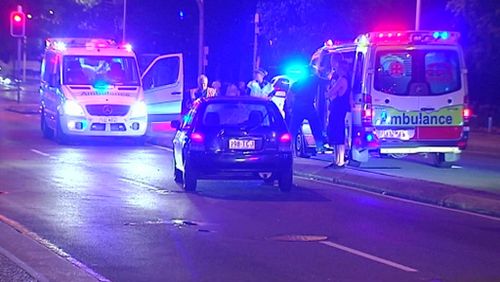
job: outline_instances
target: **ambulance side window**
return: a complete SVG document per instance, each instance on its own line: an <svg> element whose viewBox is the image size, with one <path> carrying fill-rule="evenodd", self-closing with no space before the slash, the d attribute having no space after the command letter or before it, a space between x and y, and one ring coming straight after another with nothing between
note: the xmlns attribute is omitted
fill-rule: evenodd
<svg viewBox="0 0 500 282"><path fill-rule="evenodd" d="M363 81L362 80L363 73L364 59L364 54L362 53L358 53L357 55L356 62L356 66L354 72L353 92L355 94L359 94L360 92L361 94Z"/></svg>
<svg viewBox="0 0 500 282"><path fill-rule="evenodd" d="M179 70L180 60L176 57L171 58L164 58L156 62L144 77L143 80L143 86L145 90L157 87L164 86L176 83L179 76Z"/></svg>

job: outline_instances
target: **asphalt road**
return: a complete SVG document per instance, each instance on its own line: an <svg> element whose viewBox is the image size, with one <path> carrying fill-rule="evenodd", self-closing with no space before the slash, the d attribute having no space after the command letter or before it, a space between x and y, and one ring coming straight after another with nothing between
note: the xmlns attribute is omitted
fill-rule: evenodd
<svg viewBox="0 0 500 282"><path fill-rule="evenodd" d="M257 181L243 182L201 181L198 193L186 193L172 180L171 151L153 146L137 147L125 141L115 142L107 140L70 146L60 146L49 140L42 139L38 129L38 117L0 110L0 214L18 222L103 276L114 281L500 281L500 220L388 198L342 187L295 178L297 186L293 193L281 194L276 187L266 186Z"/></svg>

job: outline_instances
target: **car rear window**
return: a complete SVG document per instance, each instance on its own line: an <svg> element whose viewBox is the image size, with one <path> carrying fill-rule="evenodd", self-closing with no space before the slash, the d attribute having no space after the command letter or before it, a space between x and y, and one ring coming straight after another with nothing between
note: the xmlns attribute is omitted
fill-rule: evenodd
<svg viewBox="0 0 500 282"><path fill-rule="evenodd" d="M405 96L410 94L411 84L419 83L427 85L429 89L425 93L428 95L439 95L461 90L460 67L458 53L456 50L403 50L401 51L381 51L377 52L376 61L377 65L374 86L376 90L390 94Z"/></svg>
<svg viewBox="0 0 500 282"><path fill-rule="evenodd" d="M260 127L271 126L274 121L274 112L269 109L267 105L260 103L246 103L242 102L236 103L221 102L219 103L211 103L207 105L203 114L201 123L205 126L255 127Z"/></svg>

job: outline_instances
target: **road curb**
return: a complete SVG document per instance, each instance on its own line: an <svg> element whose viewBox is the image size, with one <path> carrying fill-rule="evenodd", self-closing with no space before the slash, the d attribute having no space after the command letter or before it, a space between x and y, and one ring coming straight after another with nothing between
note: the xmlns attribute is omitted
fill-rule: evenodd
<svg viewBox="0 0 500 282"><path fill-rule="evenodd" d="M362 190L398 198L460 210L496 217L500 217L500 196L498 195L481 191L461 192L455 191L465 189L438 183L409 179L403 180L419 186L426 185L437 187L442 191L428 191L432 194L420 191L420 193L410 193L406 190L397 191L371 184L363 183L357 177L357 181L334 176L330 177L322 176L317 174L294 171L294 175L297 176L319 181L347 186ZM391 181L395 184L400 184L397 182L402 181L400 177L387 176L383 175L378 175L387 181ZM398 188L403 188L403 185L393 185ZM443 190L453 190L448 192L443 192ZM439 196L431 195L434 194L443 194Z"/></svg>
<svg viewBox="0 0 500 282"><path fill-rule="evenodd" d="M95 281L110 281L96 273L77 260L49 242L41 238L35 233L31 232L20 224L1 215L0 216L0 234L1 242L0 251L4 249L4 255L14 263L38 281L78 281L82 282Z"/></svg>

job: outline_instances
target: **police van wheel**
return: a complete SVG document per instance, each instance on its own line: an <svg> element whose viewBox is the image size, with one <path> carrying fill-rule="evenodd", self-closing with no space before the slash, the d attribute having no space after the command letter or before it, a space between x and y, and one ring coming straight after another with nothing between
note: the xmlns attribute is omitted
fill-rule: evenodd
<svg viewBox="0 0 500 282"><path fill-rule="evenodd" d="M439 168L451 168L455 162L450 162L446 161L444 153L437 153L433 154L433 165Z"/></svg>
<svg viewBox="0 0 500 282"><path fill-rule="evenodd" d="M69 136L64 133L61 127L60 117L59 114L56 117L56 128L54 132L54 138L57 143L61 145L69 144Z"/></svg>
<svg viewBox="0 0 500 282"><path fill-rule="evenodd" d="M45 119L44 109L41 110L40 121L40 125L42 133L42 136L47 139L49 139L53 137L54 135L54 131L50 128L48 126Z"/></svg>

